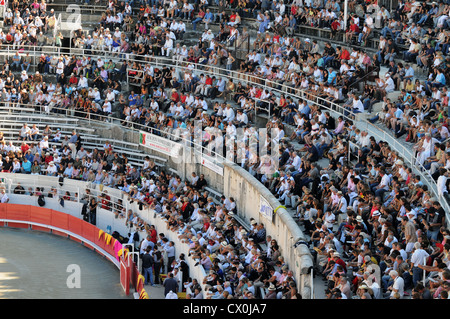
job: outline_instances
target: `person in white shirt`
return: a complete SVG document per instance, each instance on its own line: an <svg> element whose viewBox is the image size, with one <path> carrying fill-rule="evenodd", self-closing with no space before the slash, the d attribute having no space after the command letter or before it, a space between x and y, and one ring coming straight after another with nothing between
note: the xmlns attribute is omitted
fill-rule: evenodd
<svg viewBox="0 0 450 319"><path fill-rule="evenodd" d="M419 141L414 148L416 148L417 154L416 161L416 165L423 165L423 164L427 158L433 155L434 146L436 139L432 138L430 133L426 133L423 139L424 140Z"/></svg>
<svg viewBox="0 0 450 319"><path fill-rule="evenodd" d="M107 101L111 103L113 103L115 101L115 97L116 95L114 91L110 88L108 88L106 93L105 102Z"/></svg>
<svg viewBox="0 0 450 319"><path fill-rule="evenodd" d="M439 197L443 197L444 195L448 194L447 183L448 177L448 173L447 169L443 168L442 168L438 171L440 172L440 176L438 177L437 182L438 193Z"/></svg>
<svg viewBox="0 0 450 319"><path fill-rule="evenodd" d="M173 40L168 36L170 35L166 35L166 39L164 44L162 48L161 49L161 54L166 56L169 57L173 50Z"/></svg>
<svg viewBox="0 0 450 319"><path fill-rule="evenodd" d="M338 202L337 212L335 212L335 216L336 215L341 213L346 214L348 205L347 200L343 195L342 191L338 191L337 193L339 201Z"/></svg>
<svg viewBox="0 0 450 319"><path fill-rule="evenodd" d="M302 163L302 161L300 157L295 150L292 154L293 157L292 166L294 169L294 171L298 171L299 170Z"/></svg>
<svg viewBox="0 0 450 319"><path fill-rule="evenodd" d="M9 198L6 193L5 190L2 190L1 195L1 203L7 203L9 202Z"/></svg>
<svg viewBox="0 0 450 319"><path fill-rule="evenodd" d="M384 193L385 192L389 190L390 181L391 181L390 175L387 174L384 170L385 169L380 169L379 174L381 176L381 180L379 184L373 188L373 191L375 191L375 196L379 196L382 197Z"/></svg>
<svg viewBox="0 0 450 319"><path fill-rule="evenodd" d="M423 269L419 268L419 264L421 266L425 266L427 262L427 258L429 257L428 251L427 253L423 248L422 250L422 245L419 241L414 244L414 249L410 259L410 265L412 270L413 276L413 285L416 286L417 282L421 280L422 280L423 274Z"/></svg>
<svg viewBox="0 0 450 319"><path fill-rule="evenodd" d="M22 140L30 140L31 138L31 130L26 123L24 123L20 131L20 136Z"/></svg>
<svg viewBox="0 0 450 319"><path fill-rule="evenodd" d="M102 107L102 110L105 115L111 114L112 109L111 102L107 101L105 101Z"/></svg>
<svg viewBox="0 0 450 319"><path fill-rule="evenodd" d="M235 116L234 110L233 109L230 104L227 104L225 111L224 109L224 113L225 119L224 117L224 122L230 122L234 120Z"/></svg>
<svg viewBox="0 0 450 319"><path fill-rule="evenodd" d="M389 298L394 299L397 293L400 299L404 297L404 279L400 276L396 270L390 270L389 275L393 281L392 285L388 287L388 291L391 291L388 295Z"/></svg>
<svg viewBox="0 0 450 319"><path fill-rule="evenodd" d="M46 170L47 175L50 176L55 176L57 173L57 168L53 161L51 161L48 166Z"/></svg>
<svg viewBox="0 0 450 319"><path fill-rule="evenodd" d="M87 78L82 75L84 74L81 74L78 82L78 86L77 88L78 90L88 88L88 83Z"/></svg>
<svg viewBox="0 0 450 319"><path fill-rule="evenodd" d="M394 91L395 89L395 84L392 78L388 72L385 76L386 77L385 84L385 91L386 93L390 93Z"/></svg>
<svg viewBox="0 0 450 319"><path fill-rule="evenodd" d="M353 101L353 112L356 113L363 113L364 111L364 106L360 98L355 95Z"/></svg>
<svg viewBox="0 0 450 319"><path fill-rule="evenodd" d="M239 127L244 126L248 124L248 117L246 113L241 110L238 110L237 112L236 121L235 125Z"/></svg>

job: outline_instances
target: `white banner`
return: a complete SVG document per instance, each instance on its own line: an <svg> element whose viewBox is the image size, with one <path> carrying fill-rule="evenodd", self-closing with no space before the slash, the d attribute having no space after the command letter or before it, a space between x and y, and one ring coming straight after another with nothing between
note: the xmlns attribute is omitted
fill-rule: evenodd
<svg viewBox="0 0 450 319"><path fill-rule="evenodd" d="M223 176L224 172L223 167L220 166L215 163L214 162L211 158L210 160L209 157L205 155L202 155L201 160L201 164L206 167L220 175Z"/></svg>
<svg viewBox="0 0 450 319"><path fill-rule="evenodd" d="M269 220L272 221L273 217L273 210L271 206L265 198L261 195L260 196L260 207L259 211L261 215L262 215Z"/></svg>
<svg viewBox="0 0 450 319"><path fill-rule="evenodd" d="M144 131L140 131L139 144L162 153L178 158L180 154L180 150L182 147L182 145L170 140Z"/></svg>

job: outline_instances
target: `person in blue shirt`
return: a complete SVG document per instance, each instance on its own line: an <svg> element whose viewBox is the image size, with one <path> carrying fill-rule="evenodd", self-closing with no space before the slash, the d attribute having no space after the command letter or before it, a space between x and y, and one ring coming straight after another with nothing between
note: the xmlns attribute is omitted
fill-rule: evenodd
<svg viewBox="0 0 450 319"><path fill-rule="evenodd" d="M134 91L131 91L131 95L130 93L128 100L129 100L129 106L131 107L135 105L136 105L137 94L134 93Z"/></svg>
<svg viewBox="0 0 450 319"><path fill-rule="evenodd" d="M319 68L324 67L325 63L325 61L323 57L321 56L320 56L317 61L316 64Z"/></svg>
<svg viewBox="0 0 450 319"><path fill-rule="evenodd" d="M144 102L143 101L143 96L138 94L136 94L136 103L135 103L138 108L142 106Z"/></svg>
<svg viewBox="0 0 450 319"><path fill-rule="evenodd" d="M26 155L25 156L22 162L21 169L22 173L29 174L31 173L31 168L32 164L30 160L28 159ZM32 154L30 153L29 153L27 154Z"/></svg>
<svg viewBox="0 0 450 319"><path fill-rule="evenodd" d="M72 176L73 171L73 167L72 163L69 162L68 165L64 171L63 175L66 177L71 178Z"/></svg>
<svg viewBox="0 0 450 319"><path fill-rule="evenodd" d="M258 16L258 21L260 21L259 27L258 30L261 33L263 33L269 28L270 18L267 12L266 14Z"/></svg>
<svg viewBox="0 0 450 319"><path fill-rule="evenodd" d="M205 24L205 29L206 31L209 27L209 24L214 22L214 14L209 10L211 9L206 9L206 11L205 15L203 19L203 21Z"/></svg>
<svg viewBox="0 0 450 319"><path fill-rule="evenodd" d="M28 161L32 162L34 158L34 156L29 149L25 154L24 156Z"/></svg>
<svg viewBox="0 0 450 319"><path fill-rule="evenodd" d="M335 85L336 83L336 75L337 77L336 71L335 71L331 68L329 68L328 71L329 71L327 79L327 83L331 85Z"/></svg>
<svg viewBox="0 0 450 319"><path fill-rule="evenodd" d="M288 28L287 26L286 30L288 35L293 35L297 25L297 21L294 15L291 14L290 16Z"/></svg>
<svg viewBox="0 0 450 319"><path fill-rule="evenodd" d="M436 75L436 76L434 80L432 81L426 81L425 87L425 91L431 95L431 90L433 87L437 87L438 89L445 86L446 85L446 81L445 76L442 71L441 69L437 68L435 69Z"/></svg>

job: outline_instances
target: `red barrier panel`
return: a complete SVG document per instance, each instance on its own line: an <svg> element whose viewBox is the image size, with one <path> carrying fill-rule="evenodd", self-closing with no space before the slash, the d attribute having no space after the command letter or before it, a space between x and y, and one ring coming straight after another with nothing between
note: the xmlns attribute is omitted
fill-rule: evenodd
<svg viewBox="0 0 450 319"><path fill-rule="evenodd" d="M6 219L6 209L8 204L0 204L0 219Z"/></svg>
<svg viewBox="0 0 450 319"><path fill-rule="evenodd" d="M113 256L116 256L116 251L115 253L114 245L116 241L117 240L110 235L106 233L102 233L100 237L99 236L99 232L97 232L97 236L95 242L97 245L103 249L109 254ZM109 242L108 240L109 237Z"/></svg>
<svg viewBox="0 0 450 319"><path fill-rule="evenodd" d="M73 216L69 215L68 216L68 228L67 230L73 233L81 235L84 221L77 218ZM73 239L73 240L81 243L82 241L72 236L71 239Z"/></svg>
<svg viewBox="0 0 450 319"><path fill-rule="evenodd" d="M112 255L112 256L116 257L116 255L114 247L115 243L117 240L115 238L111 238L110 244L105 246L105 251L109 253L108 254Z"/></svg>
<svg viewBox="0 0 450 319"><path fill-rule="evenodd" d="M27 222L30 221L30 208L31 206L26 205L10 204L6 204L6 214L5 218L7 219L25 221ZM23 223L18 223L10 222L8 223L9 227L18 228L26 228L30 227L28 225Z"/></svg>
<svg viewBox="0 0 450 319"><path fill-rule="evenodd" d="M26 205L14 204L0 204L0 219L23 221L25 223L6 222L9 227L29 228L30 223L38 223L59 228L78 235L84 239L79 239L70 235L70 239L83 244L85 246L94 250L102 256L106 255L85 241L89 241L105 251L105 253L117 258L117 252L122 246L117 240L105 232L99 237L100 230L95 226L78 218L68 214L45 208ZM140 273L132 259L130 266L126 266L125 269L121 269L121 281L126 286L130 284L136 287ZM33 230L49 231L51 228L31 225ZM52 230L53 234L59 235L67 237L69 235L61 231ZM139 286L139 292L144 288L142 282ZM0 226L4 226L7 224L0 221ZM124 287L127 293L129 292L129 287ZM106 241L109 237L109 242Z"/></svg>
<svg viewBox="0 0 450 319"><path fill-rule="evenodd" d="M80 234L81 236L87 240L92 242L95 243L97 238L98 238L98 228L95 226L89 223L82 221L83 222L82 227L82 231Z"/></svg>
<svg viewBox="0 0 450 319"><path fill-rule="evenodd" d="M6 219L6 210L7 204L0 204L0 219ZM5 224L4 222L0 222L0 226L4 226Z"/></svg>
<svg viewBox="0 0 450 319"><path fill-rule="evenodd" d="M82 235L83 223L83 221L73 216L69 215L68 216L68 230L76 234Z"/></svg>
<svg viewBox="0 0 450 319"><path fill-rule="evenodd" d="M122 287L127 295L129 294L130 286L130 273L129 268L126 263L122 258L120 261L120 282Z"/></svg>
<svg viewBox="0 0 450 319"><path fill-rule="evenodd" d="M30 221L35 223L39 223L45 225L51 225L51 214L49 214L49 210L44 208L38 207L33 207L30 211ZM41 231L50 232L50 229L47 227L43 227L34 225L30 225L33 230L37 230Z"/></svg>
<svg viewBox="0 0 450 319"><path fill-rule="evenodd" d="M43 224L48 225L52 225L52 216L51 212L49 215L49 209L47 209L39 207L33 207L32 211L30 213L30 220L31 222Z"/></svg>
<svg viewBox="0 0 450 319"><path fill-rule="evenodd" d="M49 210L51 215L51 226L66 230L70 229L69 228L69 215L53 210ZM65 237L69 236L66 234L68 233L58 231L56 230L52 230L53 234Z"/></svg>
<svg viewBox="0 0 450 319"><path fill-rule="evenodd" d="M66 230L70 229L69 228L69 216L71 215L65 214L61 214L63 213L53 210L51 210L51 224L52 226Z"/></svg>
<svg viewBox="0 0 450 319"><path fill-rule="evenodd" d="M18 220L25 221L30 221L30 208L31 206L26 205L10 204L6 204L6 219Z"/></svg>

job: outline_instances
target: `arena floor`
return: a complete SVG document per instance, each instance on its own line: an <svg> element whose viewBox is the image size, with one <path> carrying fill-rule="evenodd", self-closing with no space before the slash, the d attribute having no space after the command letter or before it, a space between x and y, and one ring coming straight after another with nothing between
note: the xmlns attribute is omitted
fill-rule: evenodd
<svg viewBox="0 0 450 319"><path fill-rule="evenodd" d="M132 294L126 296L119 283L119 270L106 259L89 249L68 239L40 232L5 228L0 228L0 299L112 299L133 298Z"/></svg>

